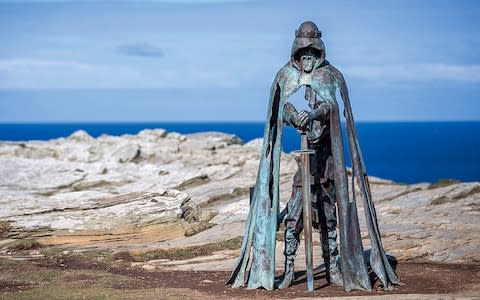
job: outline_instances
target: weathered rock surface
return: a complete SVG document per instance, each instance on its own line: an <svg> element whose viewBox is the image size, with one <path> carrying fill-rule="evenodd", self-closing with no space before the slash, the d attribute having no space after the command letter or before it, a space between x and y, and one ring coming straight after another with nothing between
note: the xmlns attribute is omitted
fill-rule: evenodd
<svg viewBox="0 0 480 300"><path fill-rule="evenodd" d="M249 189L255 182L261 144L258 139L245 144L235 136L221 133L204 133L185 135L156 129L142 131L136 135L90 137L85 131L78 131L68 137L48 141L0 142L0 221L8 221L12 227L11 231L3 234L5 238L33 237L43 244L59 244L67 247L88 248L131 249L181 247L214 242L242 235L244 222L249 210ZM385 246L388 252L401 260L419 259L440 262L479 262L480 258L477 250L480 246L480 182L458 183L438 187L427 183L404 185L373 177L370 181ZM281 197L283 204L289 199L291 181L297 166L292 155L283 154L281 169ZM222 259L232 259L237 253L228 250ZM194 231L199 223L208 224L205 231ZM211 258L206 260L193 260L201 264L211 264ZM363 221L363 211L358 214Z"/></svg>

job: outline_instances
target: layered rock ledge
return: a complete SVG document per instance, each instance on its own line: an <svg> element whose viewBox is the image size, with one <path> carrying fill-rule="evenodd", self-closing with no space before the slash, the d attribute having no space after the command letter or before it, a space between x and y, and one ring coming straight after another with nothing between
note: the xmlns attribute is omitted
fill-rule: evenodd
<svg viewBox="0 0 480 300"><path fill-rule="evenodd" d="M78 131L68 137L46 141L0 142L0 221L2 225L2 244L18 238L34 238L42 245L57 245L79 249L112 249L116 251L192 246L225 240L243 235L243 225L249 209L249 188L254 184L259 160L261 141L255 140L245 144L234 135L212 132L185 135L160 129L147 130L134 135L90 137L85 131ZM370 182L385 247L388 252L400 260L426 260L438 262L465 263L480 261L480 256L477 250L480 246L480 182L440 184L423 183L407 185L372 177ZM283 153L281 168L281 197L283 204L289 199L291 181L296 165L292 155ZM226 251L222 257L234 259L235 251Z"/></svg>

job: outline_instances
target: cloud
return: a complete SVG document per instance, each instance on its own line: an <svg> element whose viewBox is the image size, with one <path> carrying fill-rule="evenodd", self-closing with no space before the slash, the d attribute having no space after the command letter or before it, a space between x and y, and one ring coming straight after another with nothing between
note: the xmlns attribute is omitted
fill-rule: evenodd
<svg viewBox="0 0 480 300"><path fill-rule="evenodd" d="M130 44L122 45L118 46L118 48L119 52L123 54L132 56L149 57L161 57L165 56L163 50L159 47L155 45L147 43L138 43L134 44Z"/></svg>
<svg viewBox="0 0 480 300"><path fill-rule="evenodd" d="M94 89L139 88L180 88L203 87L234 87L238 83L233 72L201 68L181 69L173 67L169 68L149 68L111 64L94 64L75 61L26 59L13 59L11 60L0 60L0 89L54 89L61 88L80 89L85 88Z"/></svg>
<svg viewBox="0 0 480 300"><path fill-rule="evenodd" d="M445 64L439 63L437 64L406 64L384 65L352 66L344 68L346 74L349 76L371 80L387 81L391 82L402 81L453 81L471 83L480 83L480 65L465 65Z"/></svg>
<svg viewBox="0 0 480 300"><path fill-rule="evenodd" d="M158 3L179 4L205 4L238 3L251 2L255 0L144 0L141 2L154 3ZM0 3L69 3L78 2L78 0L0 0ZM97 3L101 3L105 1L101 0L83 0L82 2ZM134 0L117 0L117 2L130 3L134 3L138 1Z"/></svg>
<svg viewBox="0 0 480 300"><path fill-rule="evenodd" d="M0 89L56 89L61 88L80 89L84 88L91 89L155 88L223 88L245 86L251 86L270 79L268 72L251 68L240 63L233 63L227 67L223 64L207 65L210 61L196 61L197 64L189 63L180 66L176 63L166 64L164 62L127 65L122 63L95 63L73 60L47 60L28 58L0 59ZM341 68L347 78L362 79L377 83L414 83L422 81L437 81L445 83L480 83L480 65L428 64L409 64L411 65L354 66Z"/></svg>
<svg viewBox="0 0 480 300"><path fill-rule="evenodd" d="M88 88L92 87L105 88L127 84L133 81L137 81L142 76L139 72L133 69L122 66L99 65L75 61L63 60L14 59L9 60L0 60L0 89L11 89L60 88Z"/></svg>

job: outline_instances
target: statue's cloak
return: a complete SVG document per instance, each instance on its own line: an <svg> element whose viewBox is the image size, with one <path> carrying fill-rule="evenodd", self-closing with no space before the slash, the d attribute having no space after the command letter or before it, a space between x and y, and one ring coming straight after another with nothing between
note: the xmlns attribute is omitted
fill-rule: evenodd
<svg viewBox="0 0 480 300"><path fill-rule="evenodd" d="M279 210L279 179L284 107L289 97L303 85L299 68L292 59L279 71L272 86L257 177L251 201L251 205L244 231L244 237L239 258L227 283L235 287L246 286L253 289L262 287L268 290L274 289L277 218ZM346 85L341 73L325 60L316 70L330 79L331 86L327 87L333 89L333 97L324 100L331 104L329 120L330 124L332 155L334 167L334 179L338 209L340 244L340 258L344 287L347 292L354 289L367 290L372 289L368 273L368 266L364 259L354 191L353 197L349 198L348 181L345 162L338 104L335 99L335 90L339 87L344 105L349 152L351 157L353 170L352 183L357 180L365 211L367 227L371 241L370 266L386 288L400 282L388 261L382 246L374 205L372 201L366 172L355 128ZM321 97L325 95L325 83L312 80L311 85L314 92Z"/></svg>

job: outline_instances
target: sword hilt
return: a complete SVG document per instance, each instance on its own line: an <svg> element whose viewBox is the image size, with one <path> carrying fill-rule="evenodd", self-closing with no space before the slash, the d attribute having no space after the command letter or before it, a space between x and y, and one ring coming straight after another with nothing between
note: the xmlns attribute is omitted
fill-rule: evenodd
<svg viewBox="0 0 480 300"><path fill-rule="evenodd" d="M302 131L300 132L301 136L301 150L295 150L291 152L300 156L305 155L310 155L315 153L315 151L308 148L308 142L306 134L306 132Z"/></svg>

